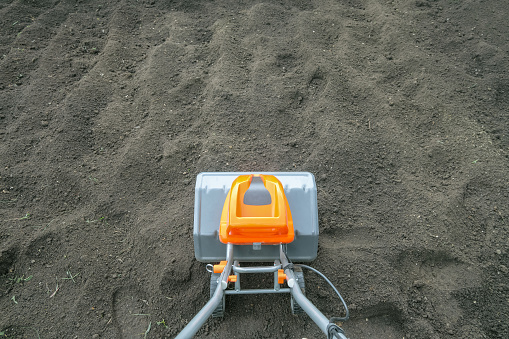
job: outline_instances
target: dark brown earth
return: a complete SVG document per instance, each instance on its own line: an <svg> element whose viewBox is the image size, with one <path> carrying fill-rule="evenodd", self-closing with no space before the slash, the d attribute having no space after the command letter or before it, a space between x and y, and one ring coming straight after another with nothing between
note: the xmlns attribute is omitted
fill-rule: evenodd
<svg viewBox="0 0 509 339"><path fill-rule="evenodd" d="M197 1L113 1L1 0L0 13L0 338L159 338L175 336L208 300L209 275L194 257L192 235L195 176L202 171L311 171L317 178L320 231L319 254L313 266L325 273L340 289L351 309L351 319L342 325L350 338L509 338L509 2L493 0ZM196 337L205 338L324 338L310 318L291 316L288 296L227 298L225 319L210 319ZM338 302L320 279L306 272L308 297L328 316L342 315Z"/></svg>

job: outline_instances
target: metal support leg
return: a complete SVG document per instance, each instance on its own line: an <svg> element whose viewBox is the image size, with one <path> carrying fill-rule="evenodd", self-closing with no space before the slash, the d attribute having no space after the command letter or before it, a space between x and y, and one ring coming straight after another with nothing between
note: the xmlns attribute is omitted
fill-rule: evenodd
<svg viewBox="0 0 509 339"><path fill-rule="evenodd" d="M235 267L241 266L238 260L235 260L234 263L234 267L233 265L234 270L234 274L236 274L237 278L236 282L235 283L235 291L239 291L240 289L240 273L235 271Z"/></svg>
<svg viewBox="0 0 509 339"><path fill-rule="evenodd" d="M280 286L278 282L278 272L276 271L274 271L274 290L279 291L281 287ZM279 260L275 260L274 265L274 266L278 268L281 267L281 264Z"/></svg>
<svg viewBox="0 0 509 339"><path fill-rule="evenodd" d="M203 325L212 314L215 309L219 304L222 300L223 295L228 283L228 277L230 273L233 262L233 245L229 244L227 246L227 264L224 269L220 278L220 282L217 287L211 299L207 303L179 334L175 339L189 339L193 337Z"/></svg>
<svg viewBox="0 0 509 339"><path fill-rule="evenodd" d="M291 291L290 291L295 300L306 313L318 326L326 335L328 335L329 323L329 319L324 316L306 297L302 292L294 276L293 269L289 268L284 270L287 277L287 283ZM280 259L283 267L285 267L289 264L286 256L281 247L280 248ZM348 338L342 334L337 334L335 338L346 339Z"/></svg>

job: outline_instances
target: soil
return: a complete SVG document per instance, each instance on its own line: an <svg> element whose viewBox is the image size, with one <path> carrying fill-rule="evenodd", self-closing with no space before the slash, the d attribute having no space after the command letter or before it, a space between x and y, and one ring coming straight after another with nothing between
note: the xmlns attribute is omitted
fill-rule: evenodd
<svg viewBox="0 0 509 339"><path fill-rule="evenodd" d="M194 257L192 233L195 177L202 171L310 171L317 179L320 232L318 257L312 264L336 284L350 307L351 319L341 325L350 338L509 338L509 39L508 2L493 0L449 0L177 1L131 0L119 1L1 0L0 9L0 337L13 338L173 338L205 304L209 294L209 275ZM321 338L325 337L307 316L292 316L288 295L227 298L225 318L208 320L196 337L203 338ZM340 316L344 312L328 287L318 276L305 271L307 296L328 316Z"/></svg>

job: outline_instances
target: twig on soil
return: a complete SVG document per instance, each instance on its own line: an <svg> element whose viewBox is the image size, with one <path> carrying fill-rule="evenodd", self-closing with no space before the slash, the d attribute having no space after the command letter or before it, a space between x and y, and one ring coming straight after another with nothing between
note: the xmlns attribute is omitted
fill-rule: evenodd
<svg viewBox="0 0 509 339"><path fill-rule="evenodd" d="M18 218L8 219L3 221L11 221L26 220L30 219L31 217L30 213L27 212L25 215L25 216Z"/></svg>
<svg viewBox="0 0 509 339"><path fill-rule="evenodd" d="M67 273L68 277L62 278L60 279L65 280L72 280L74 284L75 283L77 282L73 279L81 274L79 273L77 273L77 274L73 276L71 272L69 271L71 270L67 270L66 275Z"/></svg>
<svg viewBox="0 0 509 339"><path fill-rule="evenodd" d="M57 282L56 283L56 288L54 292L48 297L51 298L57 293L57 292L59 289L58 280L56 277Z"/></svg>
<svg viewBox="0 0 509 339"><path fill-rule="evenodd" d="M19 218L18 220L21 220L30 219L30 214L27 212L24 217Z"/></svg>
<svg viewBox="0 0 509 339"><path fill-rule="evenodd" d="M19 37L25 29L29 28L30 26L31 25L27 25L27 26L23 28L19 33L18 31L17 37Z"/></svg>
<svg viewBox="0 0 509 339"><path fill-rule="evenodd" d="M146 330L144 335L144 339L146 339L147 336L151 328L151 323L150 321L147 329L148 330Z"/></svg>
<svg viewBox="0 0 509 339"><path fill-rule="evenodd" d="M52 219L47 225L46 223L46 227L45 225L43 229L42 227L43 227L42 225L32 226L32 228L37 229L39 229L43 231L49 227L54 220L55 220L57 219Z"/></svg>

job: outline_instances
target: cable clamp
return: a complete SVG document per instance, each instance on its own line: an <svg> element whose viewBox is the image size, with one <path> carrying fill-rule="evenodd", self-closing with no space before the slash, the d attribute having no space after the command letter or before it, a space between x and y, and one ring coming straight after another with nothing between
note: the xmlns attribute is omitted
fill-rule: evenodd
<svg viewBox="0 0 509 339"><path fill-rule="evenodd" d="M344 336L345 336L345 333L343 329L334 323L329 323L327 326L327 338L330 339L334 339L338 337L336 336L340 334Z"/></svg>
<svg viewBox="0 0 509 339"><path fill-rule="evenodd" d="M283 270L290 269L288 268L293 269L294 265L293 263L289 263L283 267Z"/></svg>

